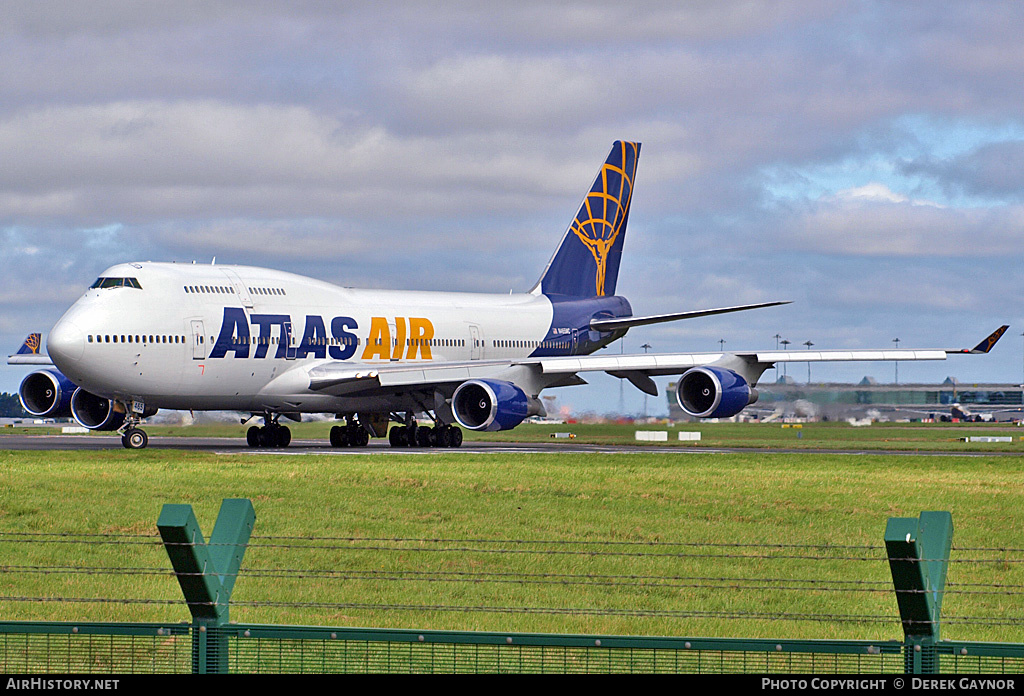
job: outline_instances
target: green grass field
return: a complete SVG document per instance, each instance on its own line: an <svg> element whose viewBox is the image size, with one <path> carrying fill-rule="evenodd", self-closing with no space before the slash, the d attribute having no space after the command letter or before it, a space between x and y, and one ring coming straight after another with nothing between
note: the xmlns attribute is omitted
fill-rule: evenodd
<svg viewBox="0 0 1024 696"><path fill-rule="evenodd" d="M889 516L915 517L923 510L950 510L956 528L943 638L1022 642L1024 570L1024 468L1018 455L985 457L752 453L551 454L523 455L428 453L354 457L191 453L153 448L139 452L0 452L0 606L3 619L169 621L189 619L154 527L163 503L190 503L208 536L223 497L252 498L259 519L235 592L231 619L242 622L511 631L740 637L901 639L902 635L882 542ZM112 535L71 539L40 534ZM736 428L722 440L739 440L743 425ZM949 434L925 429L937 441ZM131 602L67 601L111 599Z"/></svg>

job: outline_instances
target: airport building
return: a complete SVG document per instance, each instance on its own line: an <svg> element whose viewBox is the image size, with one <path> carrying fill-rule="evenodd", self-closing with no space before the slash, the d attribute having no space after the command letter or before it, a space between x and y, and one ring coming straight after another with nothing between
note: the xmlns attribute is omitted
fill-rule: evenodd
<svg viewBox="0 0 1024 696"><path fill-rule="evenodd" d="M783 377L777 382L760 382L757 387L760 399L741 414L745 419L768 420L790 417L833 420L871 418L877 420L983 420L1018 421L1024 418L1024 391L1021 384L979 383L961 383L952 376L940 384L879 384L869 376L857 383L796 383L792 377ZM668 394L670 419L678 421L689 420L675 401L675 384L671 383Z"/></svg>

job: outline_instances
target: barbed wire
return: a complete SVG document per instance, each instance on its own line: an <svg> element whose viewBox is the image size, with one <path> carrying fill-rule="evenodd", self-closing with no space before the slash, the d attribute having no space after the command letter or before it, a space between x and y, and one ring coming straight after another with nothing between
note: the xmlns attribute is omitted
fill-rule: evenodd
<svg viewBox="0 0 1024 696"><path fill-rule="evenodd" d="M940 559L888 558L885 546L860 545L733 542L683 542L640 540L614 540L500 539L425 537L264 535L251 537L245 547L258 555L260 551L429 554L484 557L489 556L648 560L660 562L710 560L747 561L867 562L884 563L937 560L952 564L998 564L1017 569L1024 559L1012 556L1024 550L1010 547L954 547L952 552L972 557ZM591 573L492 571L262 567L247 567L228 577L343 582L372 582L538 586L543 585L611 589L622 599L621 590L691 590L695 592L805 592L864 593L877 595L1024 596L1024 584L1007 583L949 582L942 591L895 589L888 580L803 578L738 574L734 576L709 574ZM448 612L630 617L644 618L899 624L898 616L693 609L634 609L591 607L544 607L438 603L430 604L295 601L250 599L231 601L232 607L279 608L295 610ZM164 542L158 534L0 532L0 544L66 544L149 547L154 548L239 546L201 542ZM177 573L164 566L0 564L0 574L148 576L180 579L205 573ZM188 606L214 604L174 599L7 596L0 602ZM947 625L1024 626L1024 616L998 616L943 616L940 623ZM680 595L681 600L694 602L694 596Z"/></svg>
<svg viewBox="0 0 1024 696"><path fill-rule="evenodd" d="M581 540L554 540L453 538L371 537L346 536L332 537L277 535L250 538L247 549L291 549L321 551L394 551L398 552L567 555L603 557L616 556L625 557L781 560L890 561L937 561L951 563L991 563L1014 564L1024 563L1024 557L923 559L885 557L885 547L865 545L750 543ZM158 535L13 532L0 532L0 543L115 544L161 546L236 546L230 543L218 544L206 542L164 542ZM578 546L708 549L761 549L766 553L657 553L638 551L597 551L565 548ZM961 547L952 550L999 554L1024 552L1013 547ZM817 550L830 555L770 553L778 550ZM497 548L466 546L447 546L447 544L506 544L515 548ZM857 550L884 555L835 555L831 552ZM299 542L312 541L318 544L290 543L264 543L267 541ZM403 544L431 544L435 547L407 546ZM527 546L545 546L557 548L520 548ZM380 543L399 544L403 546L385 546ZM319 542L346 542L351 545Z"/></svg>
<svg viewBox="0 0 1024 696"><path fill-rule="evenodd" d="M1024 585L968 583L959 585L966 587L984 587L992 589L948 589L958 585L950 582L944 590L897 589L892 587L891 582L866 580L838 580L710 576L648 575L433 571L367 571L308 569L255 568L242 570L235 574L217 574L221 577L320 579L344 581L409 582L482 584L561 585L658 589L681 589L746 591L853 592L878 594L987 595L1011 596L1024 595ZM51 575L103 575L183 577L203 577L203 572L186 573L160 568L7 565L0 567L0 573Z"/></svg>
<svg viewBox="0 0 1024 696"><path fill-rule="evenodd" d="M432 552L529 554L603 556L728 558L873 561L877 560L938 561L953 563L1024 563L1024 558L954 558L942 559L886 557L884 547L861 545L753 543L633 541L596 541L505 539L457 539L435 538L265 536L250 538L247 549L287 549L310 550ZM237 546L233 543L212 543L204 541L184 542L163 541L155 535L39 533L29 532L0 532L0 543L132 544L171 547L184 546ZM827 553L856 550L878 553L883 555L859 555L851 556L765 553L761 554L725 554L655 553L632 551L567 550L563 548L579 546L612 547L616 546L653 548L799 550L816 550ZM491 544L507 544L514 548L480 548L469 546L383 546L379 543L440 545L460 543ZM966 547L952 550L999 554L1014 552L1024 553L1024 549L993 547ZM299 544L289 543L264 543L265 540L280 541L347 542L353 545L342 545L338 543ZM545 546L557 548L518 548L524 546Z"/></svg>
<svg viewBox="0 0 1024 696"><path fill-rule="evenodd" d="M884 552L885 546L866 544L844 544L822 543L816 544L720 542L692 542L619 540L516 539L493 539L469 537L420 537L279 535L253 535L250 539L252 546L279 547L290 548L290 545L272 544L263 544L264 541L303 541L320 542L448 544L457 543L561 546L613 546L753 548L851 550L859 550ZM88 543L92 540L141 540L145 543L165 544L158 533L136 534L111 533L21 532L0 531L0 543L15 543L25 540L54 538L71 543ZM1024 554L1024 548L1012 547L953 546L951 552L1016 553ZM216 544L208 542L194 542L185 545L195 545L202 543L209 546L230 545L235 544ZM296 548L308 548L296 544ZM335 548L331 546L313 548Z"/></svg>
<svg viewBox="0 0 1024 696"><path fill-rule="evenodd" d="M735 610L728 611L698 610L594 608L588 607L541 607L486 605L409 604L343 602L294 602L249 600L231 602L233 607L335 610L437 612L593 616L648 618L782 621L807 622L892 624L901 622L889 615L825 614L780 612L773 613ZM83 604L158 605L171 606L178 605L211 607L217 605L212 602L188 602L182 599L119 599L107 598L0 596L0 601L18 602ZM971 616L945 616L939 622L921 621L907 621L916 625L937 623L941 625L1024 626L1024 618Z"/></svg>

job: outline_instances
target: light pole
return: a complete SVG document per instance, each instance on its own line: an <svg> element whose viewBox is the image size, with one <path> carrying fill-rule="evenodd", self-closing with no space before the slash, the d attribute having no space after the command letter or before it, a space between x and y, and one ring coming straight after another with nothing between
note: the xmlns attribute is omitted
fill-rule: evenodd
<svg viewBox="0 0 1024 696"><path fill-rule="evenodd" d="M782 339L781 343L783 347L783 350L788 350L788 346L791 342L786 339ZM784 362L784 377L787 376L788 372L787 366L787 362Z"/></svg>
<svg viewBox="0 0 1024 696"><path fill-rule="evenodd" d="M619 383L620 387L619 402L619 412L620 416L625 416L624 399L624 380L620 378ZM624 337L619 339L620 347L620 355L624 355Z"/></svg>
<svg viewBox="0 0 1024 696"><path fill-rule="evenodd" d="M894 361L895 365L895 384L898 384L898 359ZM897 351L899 345L900 339L896 338L892 340L895 344Z"/></svg>
<svg viewBox="0 0 1024 696"><path fill-rule="evenodd" d="M726 341L725 339L721 339L718 341L720 345L720 351L724 352L724 344Z"/></svg>
<svg viewBox="0 0 1024 696"><path fill-rule="evenodd" d="M777 333L774 337L776 340L776 351L778 351L781 337L781 335ZM777 361L775 365L776 377L776 382L778 382L778 365Z"/></svg>
<svg viewBox="0 0 1024 696"><path fill-rule="evenodd" d="M809 385L811 382L811 364L810 359L807 364L808 366L808 377L807 381ZM810 340L803 342L809 351L814 344Z"/></svg>
<svg viewBox="0 0 1024 696"><path fill-rule="evenodd" d="M644 413L643 413L645 420L647 417L647 394L645 391L644 396ZM641 346L643 349L646 356L648 351L652 346L646 343Z"/></svg>
<svg viewBox="0 0 1024 696"><path fill-rule="evenodd" d="M1021 389L1022 395L1021 393L1022 406L1024 406L1024 381L1022 381L1021 385ZM1021 336L1024 337L1024 333L1022 333Z"/></svg>

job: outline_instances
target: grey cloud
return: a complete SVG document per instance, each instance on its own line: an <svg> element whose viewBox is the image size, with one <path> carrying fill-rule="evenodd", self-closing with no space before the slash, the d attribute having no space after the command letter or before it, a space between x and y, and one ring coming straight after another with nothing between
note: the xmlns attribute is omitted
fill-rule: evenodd
<svg viewBox="0 0 1024 696"><path fill-rule="evenodd" d="M778 240L790 247L825 253L855 256L906 256L987 257L1012 253L1024 232L1024 206L1010 205L979 208L949 208L905 202L839 200L822 202L795 209L792 214L780 221Z"/></svg>
<svg viewBox="0 0 1024 696"><path fill-rule="evenodd" d="M1024 194L1024 140L1013 140L988 144L962 156L944 160L931 158L904 163L902 168L906 173L931 178L938 182L941 187L955 195L966 194L970 196L991 197L1007 200L1021 201Z"/></svg>

